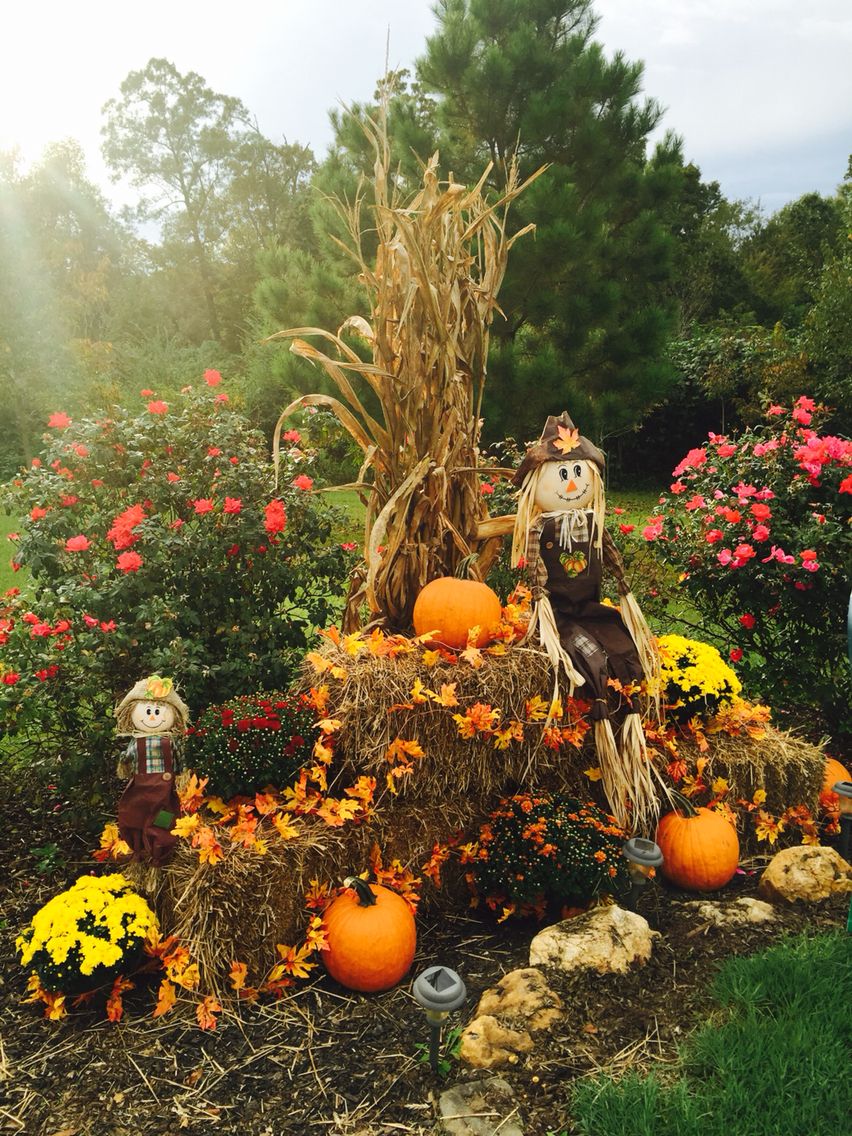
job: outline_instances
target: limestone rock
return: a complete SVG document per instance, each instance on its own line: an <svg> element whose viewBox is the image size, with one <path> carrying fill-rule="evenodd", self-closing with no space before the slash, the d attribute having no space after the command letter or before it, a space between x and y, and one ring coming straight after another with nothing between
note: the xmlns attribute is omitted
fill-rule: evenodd
<svg viewBox="0 0 852 1136"><path fill-rule="evenodd" d="M782 850L775 855L763 873L758 887L759 895L772 902L793 902L800 899L809 902L822 900L835 893L852 891L852 868L835 849L824 846L801 845Z"/></svg>
<svg viewBox="0 0 852 1136"><path fill-rule="evenodd" d="M489 1068L517 1062L519 1054L528 1053L535 1047L529 1030L522 1028L516 1029L501 1023L495 1016L483 1015L476 1018L463 1030L460 1041L460 1055L461 1059L478 1068Z"/></svg>
<svg viewBox="0 0 852 1136"><path fill-rule="evenodd" d="M554 967L567 972L592 968L600 973L624 973L637 962L644 963L650 958L653 940L660 934L651 930L646 920L637 914L614 905L597 908L569 920L549 926L536 935L530 946L530 963L534 966L542 965Z"/></svg>
<svg viewBox="0 0 852 1136"><path fill-rule="evenodd" d="M515 970L505 975L496 986L485 991L480 1000L476 1013L477 1017L486 1015L502 1019L522 1019L525 1028L533 1032L549 1028L559 1018L563 1003L559 997L549 986L541 971L531 967Z"/></svg>
<svg viewBox="0 0 852 1136"><path fill-rule="evenodd" d="M740 897L732 902L693 901L688 905L697 908L697 919L715 926L732 927L769 922L777 919L772 904L749 897Z"/></svg>
<svg viewBox="0 0 852 1136"><path fill-rule="evenodd" d="M519 1055L531 1052L536 1047L532 1035L549 1029L561 1016L562 1000L549 986L542 972L533 968L524 968L507 973L497 985L485 991L479 1002L474 1020L466 1027L461 1036L460 1054L463 1060L479 1068L487 1068L517 1062Z"/></svg>
<svg viewBox="0 0 852 1136"><path fill-rule="evenodd" d="M439 1099L439 1115L438 1130L448 1136L511 1136L523 1136L523 1132L517 1120L518 1116L514 1092L508 1083L497 1075L456 1085L443 1092Z"/></svg>

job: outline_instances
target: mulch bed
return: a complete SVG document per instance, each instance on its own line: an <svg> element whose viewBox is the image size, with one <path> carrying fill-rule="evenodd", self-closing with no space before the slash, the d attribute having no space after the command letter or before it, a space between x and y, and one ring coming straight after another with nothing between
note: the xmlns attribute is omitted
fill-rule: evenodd
<svg viewBox="0 0 852 1136"><path fill-rule="evenodd" d="M423 1017L405 986L375 997L351 996L324 974L282 1001L258 1007L227 1005L215 1033L199 1031L189 1002L161 1020L151 1020L154 990L138 989L125 998L126 1020L114 1026L91 1010L59 1023L44 1022L37 1007L19 1005L26 983L14 957L13 936L45 899L92 866L82 842L37 792L21 802L18 787L0 784L4 800L17 803L0 830L0 907L3 933L0 949L0 1132L45 1136L175 1136L214 1132L267 1136L317 1132L343 1136L432 1131L435 1099L445 1085L434 1077L417 1046L426 1039ZM701 925L690 902L697 897L655 886L642 901L642 912L663 934L648 965L624 977L584 975L555 982L569 1012L539 1052L500 1073L512 1084L521 1125L530 1136L571 1129L569 1115L572 1080L602 1071L645 1070L673 1063L679 1042L709 1012L708 990L713 975L725 957L761 950L786 933L844 927L848 900L841 897L809 909L779 911L778 924L730 931ZM470 915L425 915L421 916L415 972L437 961L460 971L470 991L464 1021L472 1017L479 994L509 970L525 965L535 925L494 925ZM41 876L32 848L56 842L66 863ZM756 875L738 875L724 894L755 895ZM447 1083L479 1075L455 1064Z"/></svg>

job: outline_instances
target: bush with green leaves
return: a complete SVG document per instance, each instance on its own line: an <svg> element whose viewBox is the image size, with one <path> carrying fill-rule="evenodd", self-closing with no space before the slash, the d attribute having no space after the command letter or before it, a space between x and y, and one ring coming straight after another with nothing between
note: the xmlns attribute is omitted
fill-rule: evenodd
<svg viewBox="0 0 852 1136"><path fill-rule="evenodd" d="M642 533L681 574L681 585L706 620L702 635L714 635L725 653L738 666L745 687L779 710L819 710L823 721L837 732L852 730L852 683L847 656L846 620L852 559L852 441L817 432L823 410L803 395L791 407L769 406L765 425L746 430L735 438L711 434L707 443L690 451L674 470L674 481Z"/></svg>
<svg viewBox="0 0 852 1136"><path fill-rule="evenodd" d="M208 778L207 792L227 800L239 795L250 796L268 787L279 788L290 783L296 773L311 757L315 714L303 697L272 693L240 696L205 709L187 733L187 763L197 774Z"/></svg>
<svg viewBox="0 0 852 1136"><path fill-rule="evenodd" d="M51 416L43 456L5 490L2 506L21 520L13 563L29 568L29 580L0 599L0 727L20 748L28 738L44 752L62 755L66 781L95 783L106 768L104 758L115 747L111 707L142 675L157 673L172 676L191 708L209 705L242 690L286 690L317 627L326 626L338 613L352 556L331 539L336 513L311 492L298 447L283 447L277 488L265 441L231 405L218 372L207 371L203 382L166 401L144 390L138 408L113 408L99 416L72 423L63 412Z"/></svg>
<svg viewBox="0 0 852 1136"><path fill-rule="evenodd" d="M466 859L473 865L469 879L478 895L492 909L520 915L543 914L547 905L584 905L600 894L623 894L630 886L627 863L622 851L626 835L613 818L592 803L565 796L520 794L504 800L482 827L477 841L467 851Z"/></svg>

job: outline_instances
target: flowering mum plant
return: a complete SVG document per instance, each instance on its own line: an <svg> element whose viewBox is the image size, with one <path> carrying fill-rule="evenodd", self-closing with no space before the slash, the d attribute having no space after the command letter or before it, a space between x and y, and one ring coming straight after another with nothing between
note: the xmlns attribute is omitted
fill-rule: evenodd
<svg viewBox="0 0 852 1136"><path fill-rule="evenodd" d="M144 899L135 892L123 875L115 874L106 876L81 876L72 887L49 900L35 915L31 923L15 941L22 965L35 973L42 988L50 993L76 994L101 988L112 982L118 974L133 969L140 958L146 938L157 929L156 917Z"/></svg>
<svg viewBox="0 0 852 1136"><path fill-rule="evenodd" d="M489 909L501 911L501 921L512 915L543 915L547 903L584 905L599 894L621 893L629 889L628 865L621 852L626 835L613 818L591 803L564 796L522 794L503 800L472 844L458 846L461 862L471 866L466 879L477 897L483 898Z"/></svg>
<svg viewBox="0 0 852 1136"><path fill-rule="evenodd" d="M187 734L187 763L208 779L209 792L227 800L238 795L252 795L268 786L281 787L291 781L299 768L307 762L312 753L315 713L304 698L259 693L234 698L204 710Z"/></svg>
<svg viewBox="0 0 852 1136"><path fill-rule="evenodd" d="M0 599L0 729L62 753L68 782L79 783L83 766L90 766L89 783L103 770L112 742L111 708L115 697L145 672L174 674L190 705L203 706L260 682L272 689L286 688L315 630L338 609L351 557L331 540L335 514L299 482L303 453L295 444L284 449L276 487L265 441L232 407L218 372L208 372L203 383L165 402L144 391L138 408L112 408L105 416L74 422L59 414L52 416L43 457L8 487L1 505L22 519L13 564L30 568L30 583Z"/></svg>
<svg viewBox="0 0 852 1136"><path fill-rule="evenodd" d="M674 470L674 480L642 533L681 574L682 585L707 619L706 634L716 633L749 686L769 698L776 708L817 707L836 730L852 729L852 686L846 656L846 610L849 594L849 565L852 560L852 441L817 433L822 408L803 395L789 408L769 406L765 425L744 431L737 439L711 433L706 444L690 451Z"/></svg>
<svg viewBox="0 0 852 1136"><path fill-rule="evenodd" d="M671 634L662 636L658 641L661 657L661 680L666 712L679 721L686 721L696 716L705 718L714 714L724 706L730 706L731 700L741 692L741 684L731 667L726 664L716 648L706 643Z"/></svg>

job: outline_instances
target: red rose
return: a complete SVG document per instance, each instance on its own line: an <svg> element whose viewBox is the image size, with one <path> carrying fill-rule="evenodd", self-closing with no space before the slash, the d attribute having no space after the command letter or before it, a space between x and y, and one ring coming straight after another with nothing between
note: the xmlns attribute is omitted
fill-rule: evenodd
<svg viewBox="0 0 852 1136"><path fill-rule="evenodd" d="M120 553L116 562L116 567L125 573L136 572L142 566L143 562L141 557L137 552L130 551Z"/></svg>

